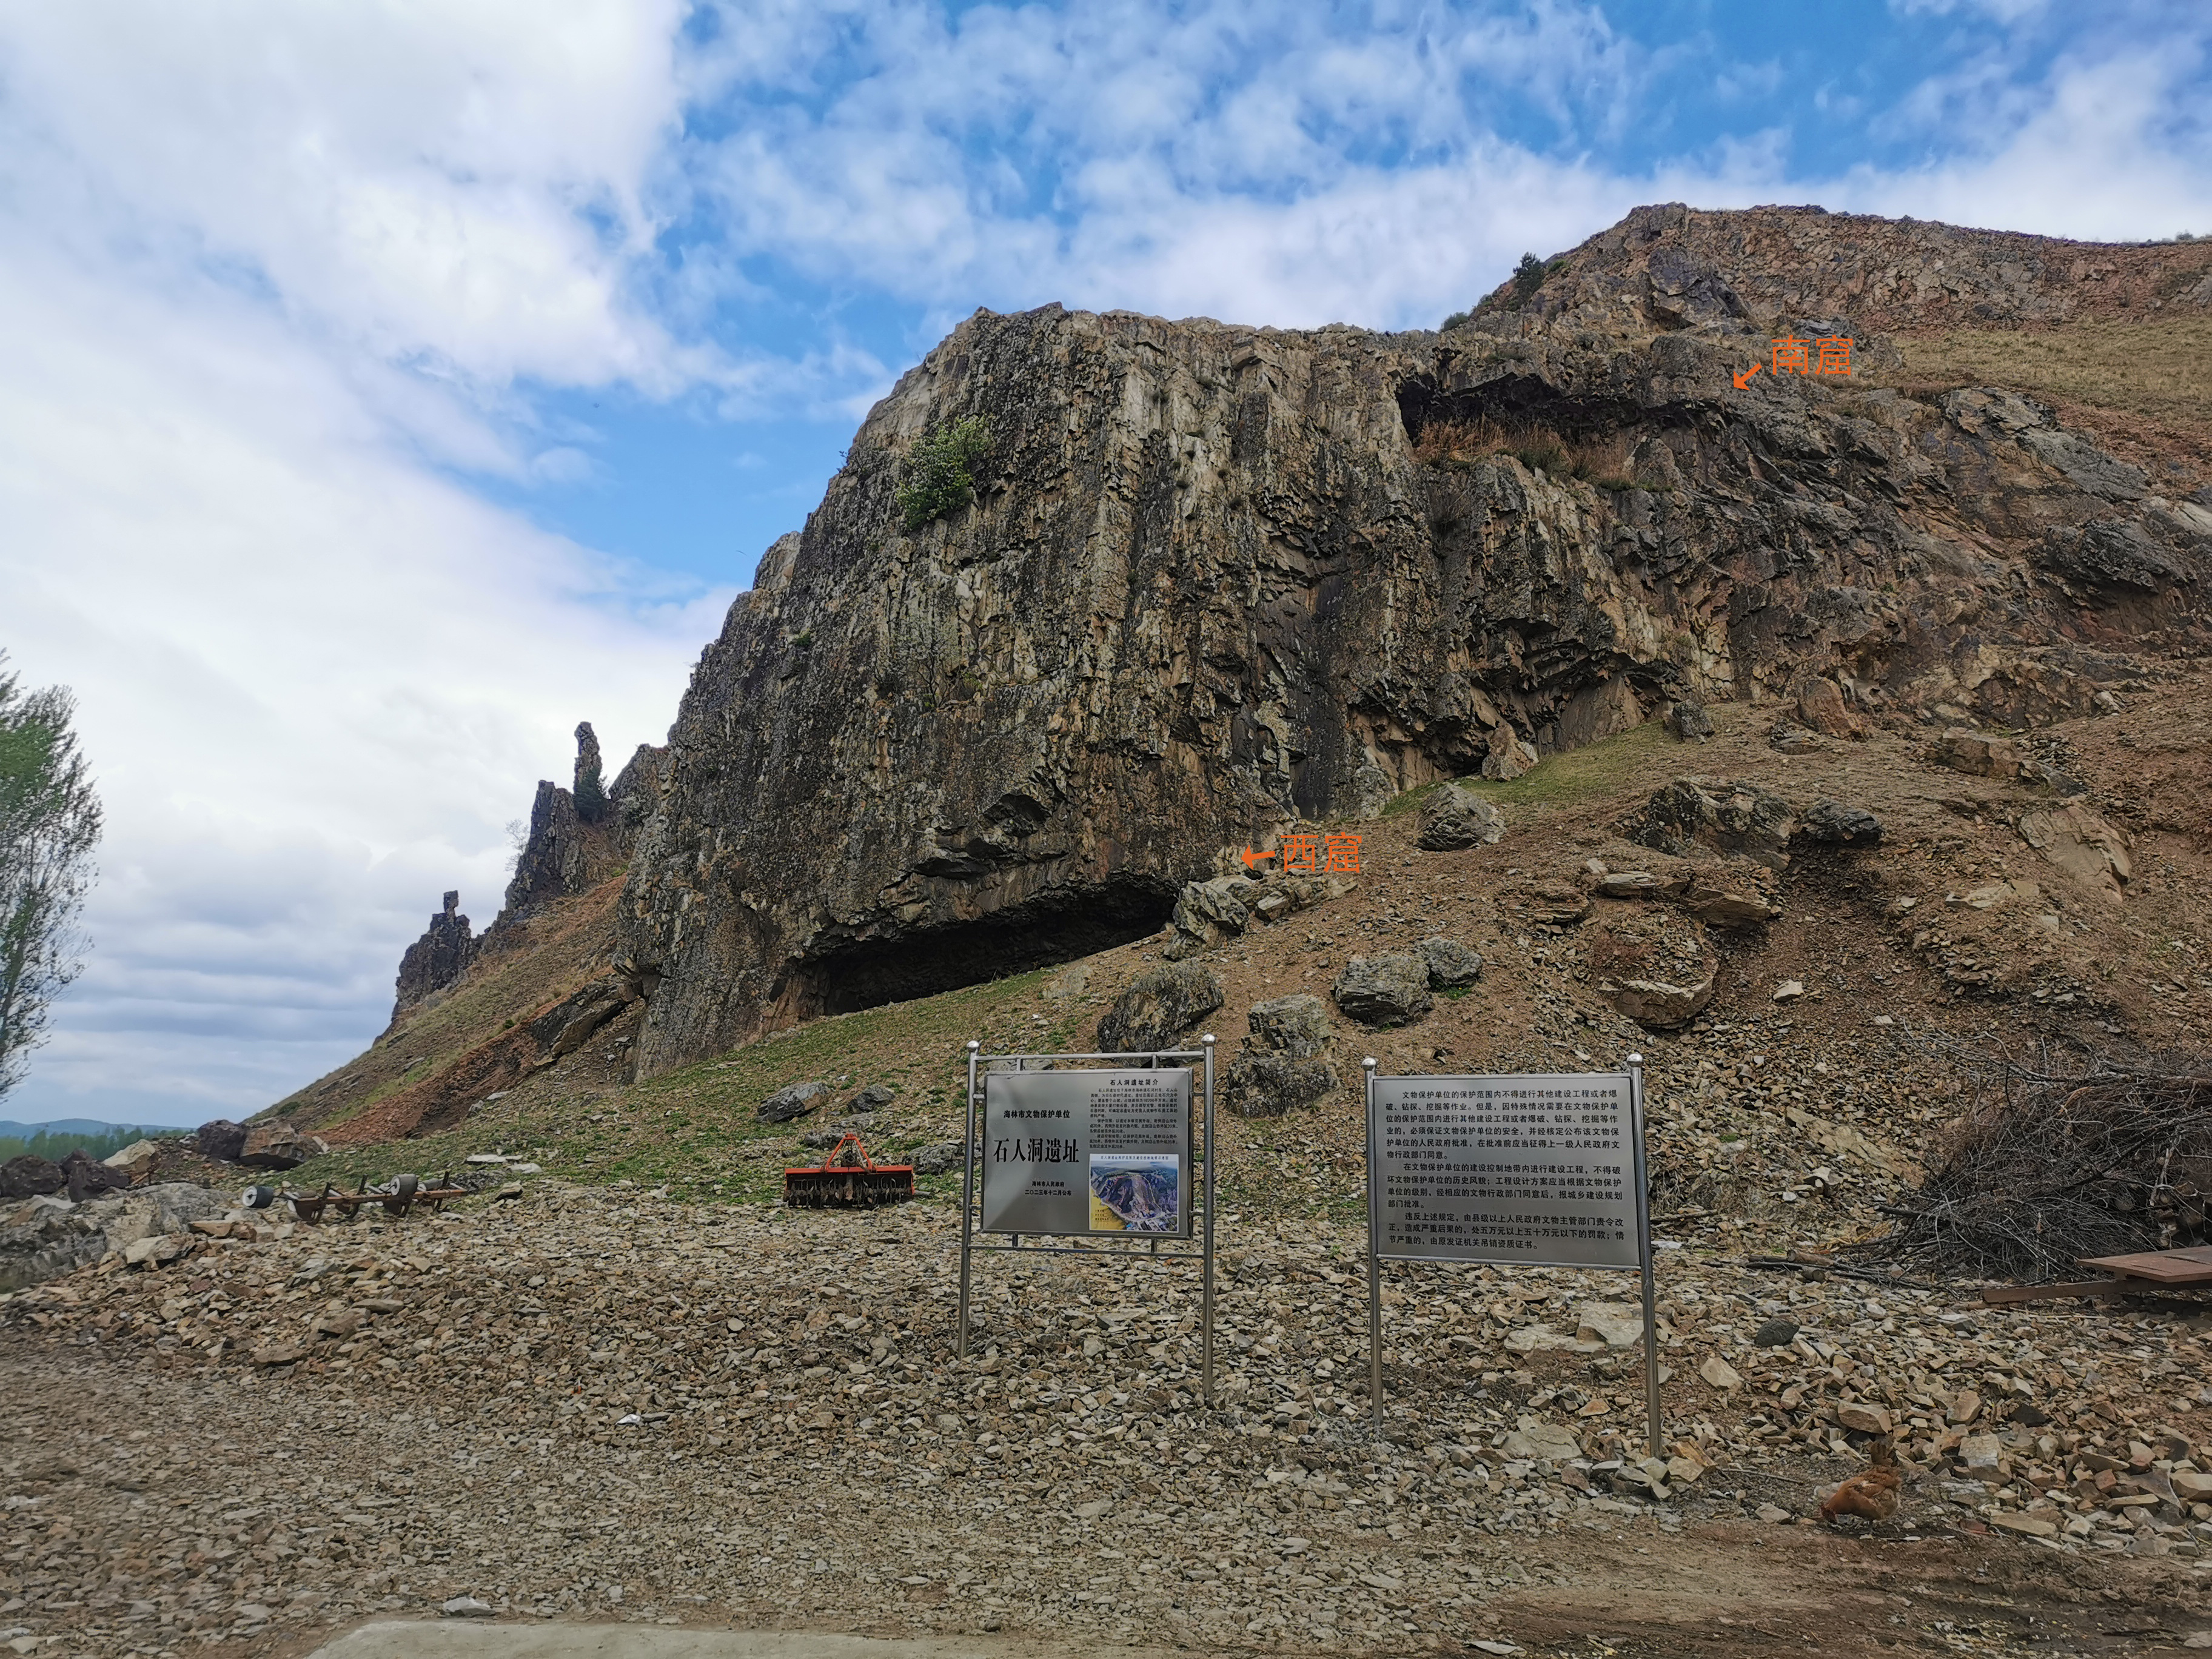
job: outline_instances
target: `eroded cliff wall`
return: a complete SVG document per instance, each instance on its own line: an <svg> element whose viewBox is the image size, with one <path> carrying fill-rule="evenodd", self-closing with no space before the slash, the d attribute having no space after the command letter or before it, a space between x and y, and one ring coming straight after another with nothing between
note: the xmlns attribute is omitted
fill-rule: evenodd
<svg viewBox="0 0 2212 1659"><path fill-rule="evenodd" d="M683 705L623 902L623 950L650 996L641 1064L658 1070L799 1018L926 993L1098 948L1158 927L1181 884L1286 821L1371 814L1401 788L1471 771L1511 744L1571 747L1644 719L1663 700L1784 695L1822 674L1864 718L2033 721L2154 670L2142 653L2197 640L2212 511L2154 496L2146 481L2016 397L1969 391L1913 398L1856 380L1733 380L1768 318L1713 289L1683 306L1656 227L1562 314L1493 307L1449 335L1280 331L1046 309L969 319L872 411L805 532L780 542L702 659ZM927 429L974 415L991 437L970 505L909 532L894 501L902 459Z"/></svg>

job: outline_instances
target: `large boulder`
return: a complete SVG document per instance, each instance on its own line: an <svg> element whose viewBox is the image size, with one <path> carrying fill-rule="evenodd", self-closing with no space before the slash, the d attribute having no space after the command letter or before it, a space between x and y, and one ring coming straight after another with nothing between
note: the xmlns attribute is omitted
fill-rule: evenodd
<svg viewBox="0 0 2212 1659"><path fill-rule="evenodd" d="M757 1109L757 1116L761 1121L772 1123L787 1121L809 1115L826 1103L830 1091L828 1083L821 1081L805 1081L787 1085L763 1101Z"/></svg>
<svg viewBox="0 0 2212 1659"><path fill-rule="evenodd" d="M318 1137L303 1134L284 1121L273 1121L252 1125L235 1161L252 1168L280 1170L291 1170L330 1151L326 1143Z"/></svg>
<svg viewBox="0 0 2212 1659"><path fill-rule="evenodd" d="M1628 838L1641 845L1679 856L1687 855L1694 846L1740 854L1775 871L1787 866L1787 845L1795 828L1795 813L1784 798L1755 784L1682 778L1662 787L1626 827Z"/></svg>
<svg viewBox="0 0 2212 1659"><path fill-rule="evenodd" d="M1686 698L1673 702L1664 717L1667 728L1679 739L1687 742L1703 743L1715 736L1715 726L1703 703L1693 698Z"/></svg>
<svg viewBox="0 0 2212 1659"><path fill-rule="evenodd" d="M1482 970L1483 960L1478 952L1461 942L1441 936L1433 936L1422 941L1417 949L1425 966L1430 988L1439 990L1459 988L1474 984Z"/></svg>
<svg viewBox="0 0 2212 1659"><path fill-rule="evenodd" d="M1670 1029L1686 1024L1711 1002L1716 988L1717 958L1698 923L1668 911L1644 908L1626 915L1610 915L1594 927L1589 947L1589 962L1599 989L1620 1012L1650 1029Z"/></svg>
<svg viewBox="0 0 2212 1659"><path fill-rule="evenodd" d="M1214 943L1240 934L1251 924L1251 915L1248 900L1253 884L1241 877L1224 876L1202 883L1188 883L1180 894L1173 915L1174 925L1180 930Z"/></svg>
<svg viewBox="0 0 2212 1659"><path fill-rule="evenodd" d="M58 1165L37 1155L23 1154L0 1164L0 1200L15 1200L60 1193L66 1185L67 1179Z"/></svg>
<svg viewBox="0 0 2212 1659"><path fill-rule="evenodd" d="M1297 1059L1312 1059L1328 1054L1333 1048L1336 1033L1322 1001L1311 994L1297 994L1254 1005L1248 1016L1249 1033L1245 1046L1248 1049Z"/></svg>
<svg viewBox="0 0 2212 1659"><path fill-rule="evenodd" d="M1206 1015L1223 1006L1223 989L1212 972L1198 963L1185 961L1158 968L1137 978L1098 1021L1095 1041L1103 1053L1142 1053L1171 1048L1176 1039Z"/></svg>
<svg viewBox="0 0 2212 1659"><path fill-rule="evenodd" d="M149 1139L141 1139L118 1150L101 1161L111 1168L129 1173L135 1171L159 1155L161 1143Z"/></svg>
<svg viewBox="0 0 2212 1659"><path fill-rule="evenodd" d="M1498 781L1510 781L1524 775L1538 763L1538 753L1531 745L1518 738L1510 726L1502 723L1490 731L1486 754L1480 770L1484 778Z"/></svg>
<svg viewBox="0 0 2212 1659"><path fill-rule="evenodd" d="M1865 808L1845 805L1822 797L1799 816L1796 834L1800 840L1831 845L1873 846L1880 842L1883 828L1878 817Z"/></svg>
<svg viewBox="0 0 2212 1659"><path fill-rule="evenodd" d="M1522 921L1531 925L1558 927L1571 926L1583 920L1589 912L1590 901L1587 893L1577 884L1561 879L1540 879L1516 885L1501 895L1501 907Z"/></svg>
<svg viewBox="0 0 2212 1659"><path fill-rule="evenodd" d="M191 1183L173 1182L123 1193L106 1193L79 1205L57 1195L36 1198L0 1222L0 1292L11 1291L45 1281L128 1250L141 1241L186 1233L193 1221L215 1221L228 1209L227 1198Z"/></svg>
<svg viewBox="0 0 2212 1659"><path fill-rule="evenodd" d="M1420 810L1417 846L1430 851L1455 850L1498 842L1506 830L1504 817L1493 805L1469 787L1456 782L1444 784L1429 792Z"/></svg>
<svg viewBox="0 0 2212 1659"><path fill-rule="evenodd" d="M2020 835L2046 860L2116 903L2122 902L2122 886L2131 878L2132 865L2124 834L2085 805L2077 802L2054 808L2027 812L2017 823Z"/></svg>
<svg viewBox="0 0 2212 1659"><path fill-rule="evenodd" d="M1831 737L1861 738L1866 734L1865 722L1851 710L1838 684L1821 677L1808 677L1796 686L1794 712L1798 721L1809 729Z"/></svg>
<svg viewBox="0 0 2212 1659"><path fill-rule="evenodd" d="M1935 747L1934 757L1942 763L1957 770L1976 775L2009 778L2019 774L2022 755L2013 741L1961 727L1947 728Z"/></svg>
<svg viewBox="0 0 2212 1659"><path fill-rule="evenodd" d="M1246 1116L1273 1116L1314 1104L1338 1088L1340 1076L1332 1059L1335 1033L1322 1000L1308 994L1296 994L1255 1005L1249 1013L1249 1032L1237 1060L1229 1067L1224 1088L1224 1101L1230 1110Z"/></svg>
<svg viewBox="0 0 2212 1659"><path fill-rule="evenodd" d="M908 1161L917 1175L927 1176L941 1174L964 1167L967 1153L965 1140L948 1140L926 1146L910 1155Z"/></svg>
<svg viewBox="0 0 2212 1659"><path fill-rule="evenodd" d="M64 1189L70 1201L81 1203L106 1192L129 1189L131 1179L126 1171L109 1167L94 1159L81 1147L73 1150L58 1166L65 1181Z"/></svg>
<svg viewBox="0 0 2212 1659"><path fill-rule="evenodd" d="M1297 873L1270 873L1259 878L1233 874L1185 884L1172 913L1172 937L1162 954L1170 962L1183 961L1264 923L1275 921L1348 890L1348 884L1339 878Z"/></svg>
<svg viewBox="0 0 2212 1659"><path fill-rule="evenodd" d="M1352 957L1332 988L1332 997L1345 1015L1369 1027L1402 1024L1428 1012L1433 1006L1427 963L1420 956L1384 952L1370 957Z"/></svg>
<svg viewBox="0 0 2212 1659"><path fill-rule="evenodd" d="M204 1124L194 1133L193 1140L195 1149L203 1157L217 1162L234 1163L238 1161L244 1149L248 1133L245 1126L228 1120L216 1120Z"/></svg>

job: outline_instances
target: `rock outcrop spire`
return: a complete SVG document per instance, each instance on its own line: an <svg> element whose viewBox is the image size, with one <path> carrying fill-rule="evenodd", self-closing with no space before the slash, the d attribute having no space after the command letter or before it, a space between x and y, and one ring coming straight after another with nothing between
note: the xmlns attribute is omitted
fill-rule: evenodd
<svg viewBox="0 0 2212 1659"><path fill-rule="evenodd" d="M432 916L425 933L404 953L397 977L392 1023L459 980L474 958L478 941L472 937L469 917L458 914L459 890L447 890L443 896L441 910Z"/></svg>

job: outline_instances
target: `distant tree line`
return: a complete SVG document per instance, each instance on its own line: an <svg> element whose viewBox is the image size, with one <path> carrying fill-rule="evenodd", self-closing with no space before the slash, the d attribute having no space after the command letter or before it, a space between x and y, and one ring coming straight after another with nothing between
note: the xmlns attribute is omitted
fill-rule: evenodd
<svg viewBox="0 0 2212 1659"><path fill-rule="evenodd" d="M27 1136L0 1135L0 1164L27 1154L60 1163L70 1152L80 1148L90 1158L98 1161L141 1139L185 1133L174 1128L155 1128L118 1125L89 1135L43 1131Z"/></svg>

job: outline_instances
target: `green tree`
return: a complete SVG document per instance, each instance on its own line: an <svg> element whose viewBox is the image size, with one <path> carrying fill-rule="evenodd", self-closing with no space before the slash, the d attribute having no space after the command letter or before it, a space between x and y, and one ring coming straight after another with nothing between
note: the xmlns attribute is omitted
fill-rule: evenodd
<svg viewBox="0 0 2212 1659"><path fill-rule="evenodd" d="M0 650L0 1098L22 1081L31 1048L44 1038L52 999L81 971L81 953L88 944L76 923L95 873L90 857L101 830L101 810L72 726L75 701L65 687L24 691Z"/></svg>
<svg viewBox="0 0 2212 1659"><path fill-rule="evenodd" d="M1531 252L1525 252L1516 265L1512 278L1516 300L1525 301L1534 296L1543 283L1547 273L1547 265Z"/></svg>
<svg viewBox="0 0 2212 1659"><path fill-rule="evenodd" d="M989 434L987 424L981 416L969 416L944 426L932 428L917 441L906 460L896 496L906 530L914 531L967 503L973 486L972 467L988 449Z"/></svg>

